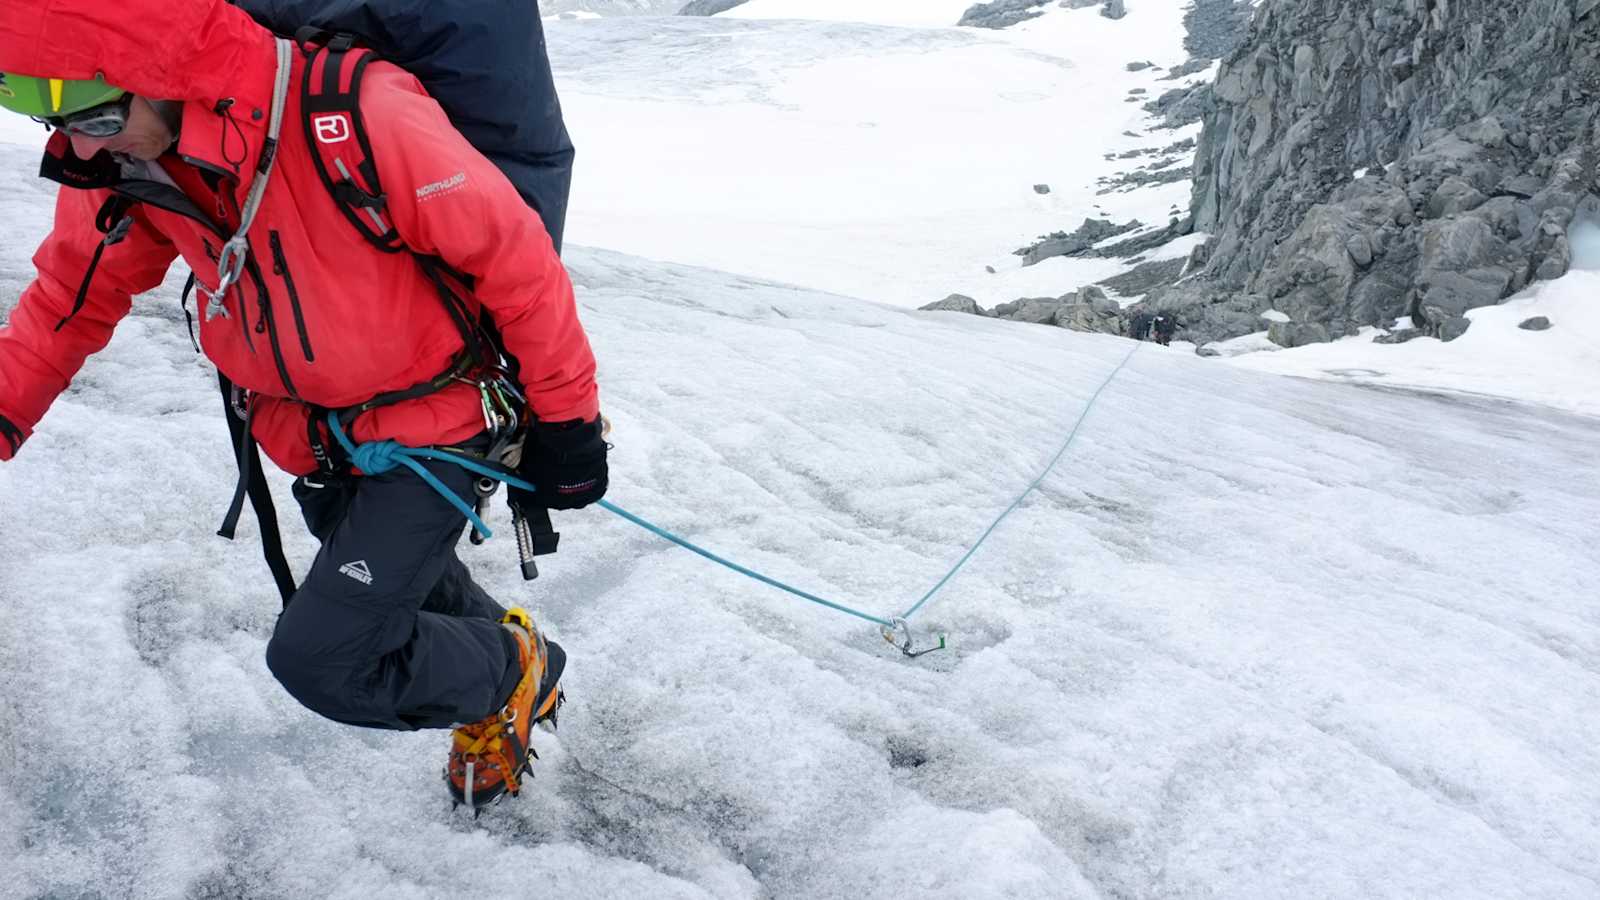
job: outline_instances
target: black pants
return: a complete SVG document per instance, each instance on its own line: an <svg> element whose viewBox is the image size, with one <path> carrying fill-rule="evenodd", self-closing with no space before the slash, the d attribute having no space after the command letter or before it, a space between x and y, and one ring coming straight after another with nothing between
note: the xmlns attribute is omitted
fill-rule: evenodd
<svg viewBox="0 0 1600 900"><path fill-rule="evenodd" d="M517 642L498 621L505 611L473 581L454 549L466 526L464 517L412 471L402 467L382 475L337 479L321 487L300 478L293 488L309 529L323 543L310 571L280 619L267 649L267 665L289 693L314 712L344 724L390 729L442 728L478 720L501 709L521 676ZM473 475L449 463L425 462L427 469L470 504Z"/></svg>

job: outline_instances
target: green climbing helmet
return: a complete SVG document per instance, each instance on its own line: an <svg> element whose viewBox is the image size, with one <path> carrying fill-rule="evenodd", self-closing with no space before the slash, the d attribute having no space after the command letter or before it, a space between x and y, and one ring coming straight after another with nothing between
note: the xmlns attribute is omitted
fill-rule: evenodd
<svg viewBox="0 0 1600 900"><path fill-rule="evenodd" d="M58 119L120 99L126 94L124 90L110 86L100 77L90 80L72 80L45 78L0 72L0 107L21 114L40 119Z"/></svg>

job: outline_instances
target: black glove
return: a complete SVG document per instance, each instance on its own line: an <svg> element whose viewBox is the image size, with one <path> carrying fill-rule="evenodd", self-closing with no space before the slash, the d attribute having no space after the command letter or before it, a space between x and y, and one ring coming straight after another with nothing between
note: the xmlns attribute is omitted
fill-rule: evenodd
<svg viewBox="0 0 1600 900"><path fill-rule="evenodd" d="M521 509L554 509L561 510L582 508L602 498L608 488L607 444L603 436L602 420L598 417L593 422L574 420L557 423L535 423L526 440L517 474L536 487L534 492L513 488L509 491L510 502Z"/></svg>

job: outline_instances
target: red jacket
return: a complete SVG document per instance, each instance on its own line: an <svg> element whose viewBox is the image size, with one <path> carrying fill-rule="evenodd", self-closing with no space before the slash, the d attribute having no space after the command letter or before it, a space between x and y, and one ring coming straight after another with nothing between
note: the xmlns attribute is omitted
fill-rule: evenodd
<svg viewBox="0 0 1600 900"><path fill-rule="evenodd" d="M268 126L276 58L271 34L225 0L44 0L0 5L0 71L81 80L103 72L107 82L147 98L185 102L179 144L159 164L178 189L142 178L102 187L95 180L107 168L76 161L63 134L52 137L45 164L70 185L58 193L54 228L33 259L39 273L0 332L0 459L9 459L90 354L105 346L133 296L160 285L172 261L180 255L206 287L218 284L216 254L237 226ZM308 445L305 402L335 409L415 385L445 371L464 343L433 286L409 253L384 254L347 222L318 175L302 124L299 99L306 58L297 51L276 163L249 238L254 265L226 300L226 316L206 317L203 297L196 309L201 347L230 380L256 394L255 435L266 453L290 474L308 474L317 468ZM461 137L415 78L395 66L375 62L363 81L360 104L392 221L411 250L436 257L473 280L473 295L495 321L507 350L517 357L533 411L543 420L592 419L599 413L593 356L577 315L571 284L540 221L498 169ZM391 438L413 446L461 441L483 430L481 404L476 389L458 384L430 396L361 415L351 432L358 441ZM142 196L129 237L106 248L82 310L58 333L102 235L95 227L96 214L113 191Z"/></svg>

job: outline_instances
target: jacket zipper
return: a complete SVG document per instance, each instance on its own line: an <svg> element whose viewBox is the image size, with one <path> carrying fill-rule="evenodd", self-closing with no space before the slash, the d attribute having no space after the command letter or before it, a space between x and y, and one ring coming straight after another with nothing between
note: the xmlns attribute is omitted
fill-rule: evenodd
<svg viewBox="0 0 1600 900"><path fill-rule="evenodd" d="M301 399L291 380L285 359L281 349L276 322L272 312L269 292L263 276L252 252L246 259L246 269L256 288L275 363L281 379L290 398L297 400Z"/></svg>
<svg viewBox="0 0 1600 900"><path fill-rule="evenodd" d="M249 275L256 289L259 312L255 330L259 333L265 328L273 355L275 365L286 392L290 398L299 400L300 396L293 384L281 346L276 322L272 312L271 296L252 247L248 247L245 257L245 270ZM231 200L232 217L237 218L243 217L237 202L230 191L219 191L219 203L226 211ZM242 284L239 289L243 297Z"/></svg>
<svg viewBox="0 0 1600 900"><path fill-rule="evenodd" d="M274 262L274 273L282 278L288 292L297 332L305 360L309 363L314 362L314 356L298 292L288 265L281 241L279 231L269 229L269 240Z"/></svg>

